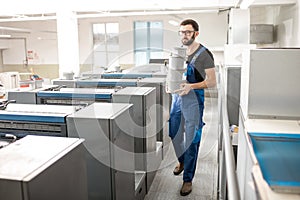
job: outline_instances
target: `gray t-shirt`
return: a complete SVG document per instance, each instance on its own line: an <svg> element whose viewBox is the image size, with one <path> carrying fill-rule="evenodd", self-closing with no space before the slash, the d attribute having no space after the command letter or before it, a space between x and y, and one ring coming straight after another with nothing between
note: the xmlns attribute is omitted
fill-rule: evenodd
<svg viewBox="0 0 300 200"><path fill-rule="evenodd" d="M215 66L214 63L214 59L212 53L207 49L201 53L197 58L194 65L195 70L196 78L198 82L202 82L205 78L206 76L205 69L212 68L216 67ZM198 50L203 46L200 44L198 49L192 54L188 56L188 62L192 62L191 61Z"/></svg>

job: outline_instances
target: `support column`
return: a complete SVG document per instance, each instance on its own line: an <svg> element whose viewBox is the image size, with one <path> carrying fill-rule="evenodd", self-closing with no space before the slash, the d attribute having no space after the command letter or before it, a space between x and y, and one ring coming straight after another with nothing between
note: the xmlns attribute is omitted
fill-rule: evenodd
<svg viewBox="0 0 300 200"><path fill-rule="evenodd" d="M78 28L78 24L77 20L76 15L73 11L66 9L61 9L56 12L57 18L57 31L58 49L59 71L59 78L63 78L63 72L73 72L75 76L79 75L80 68L79 59L79 49Z"/></svg>

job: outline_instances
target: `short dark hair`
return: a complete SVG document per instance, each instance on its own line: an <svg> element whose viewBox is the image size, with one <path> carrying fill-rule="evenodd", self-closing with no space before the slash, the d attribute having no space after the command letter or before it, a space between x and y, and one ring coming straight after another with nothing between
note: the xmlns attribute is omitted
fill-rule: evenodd
<svg viewBox="0 0 300 200"><path fill-rule="evenodd" d="M191 25L192 25L192 26L194 30L195 31L199 31L199 26L197 22L195 20L191 19L187 19L183 21L182 21L180 25L180 26Z"/></svg>

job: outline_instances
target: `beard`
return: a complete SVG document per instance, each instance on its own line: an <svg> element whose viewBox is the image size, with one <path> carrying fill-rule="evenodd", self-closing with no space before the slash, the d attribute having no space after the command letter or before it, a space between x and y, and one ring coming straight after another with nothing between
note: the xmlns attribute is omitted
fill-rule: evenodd
<svg viewBox="0 0 300 200"><path fill-rule="evenodd" d="M194 35L191 37L192 38L188 40L187 38L183 38L182 40L182 44L186 46L187 46L191 45L194 41L195 40L195 36Z"/></svg>

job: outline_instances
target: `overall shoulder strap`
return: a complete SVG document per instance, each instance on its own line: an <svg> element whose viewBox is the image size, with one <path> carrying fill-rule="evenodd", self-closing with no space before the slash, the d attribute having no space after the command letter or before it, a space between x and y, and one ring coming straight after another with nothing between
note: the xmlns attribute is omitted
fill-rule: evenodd
<svg viewBox="0 0 300 200"><path fill-rule="evenodd" d="M193 57L190 63L193 64L194 64L199 55L206 50L206 49L203 45L196 53Z"/></svg>

